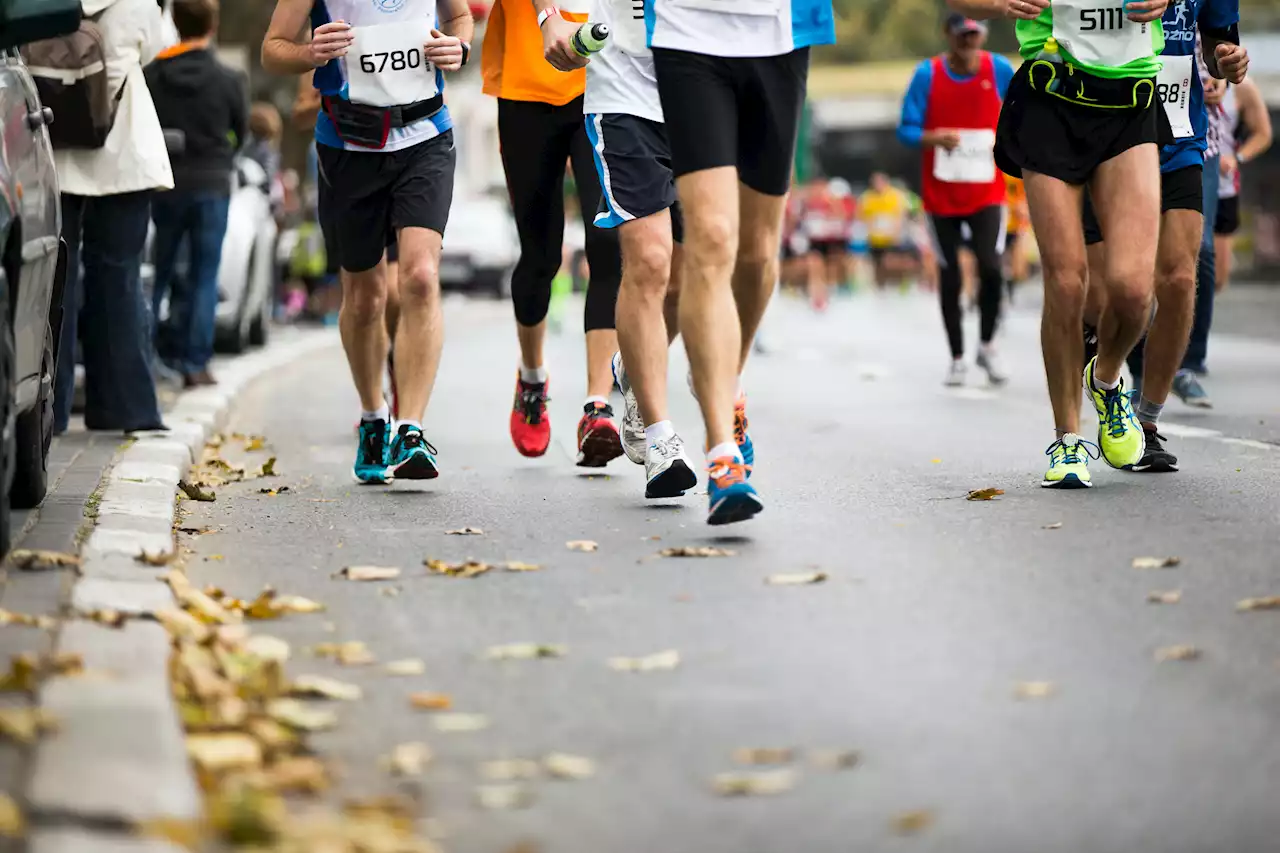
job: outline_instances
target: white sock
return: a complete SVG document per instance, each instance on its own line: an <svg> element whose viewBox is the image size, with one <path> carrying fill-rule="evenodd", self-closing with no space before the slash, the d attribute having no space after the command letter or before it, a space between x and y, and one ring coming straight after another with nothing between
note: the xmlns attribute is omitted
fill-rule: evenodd
<svg viewBox="0 0 1280 853"><path fill-rule="evenodd" d="M548 378L548 370L543 366L532 368L521 365L520 370L520 377L525 383L538 384L545 383Z"/></svg>
<svg viewBox="0 0 1280 853"><path fill-rule="evenodd" d="M588 396L584 403L584 407L588 406L592 406L596 404L605 405L609 404L608 398L596 395L598 396Z"/></svg>
<svg viewBox="0 0 1280 853"><path fill-rule="evenodd" d="M1092 381L1095 388L1100 391L1109 391L1114 390L1120 385L1120 379L1118 378L1114 382L1108 383L1100 379L1096 373L1096 366Z"/></svg>
<svg viewBox="0 0 1280 853"><path fill-rule="evenodd" d="M985 354L989 354L994 351L994 347L992 342L986 342L980 344L980 348L981 352Z"/></svg>
<svg viewBox="0 0 1280 853"><path fill-rule="evenodd" d="M645 438L649 442L666 439L673 437L675 433L671 420L664 420L645 427Z"/></svg>
<svg viewBox="0 0 1280 853"><path fill-rule="evenodd" d="M421 432L422 428L420 422L416 420L400 420L397 425L397 433L401 427L409 426Z"/></svg>
<svg viewBox="0 0 1280 853"><path fill-rule="evenodd" d="M710 449L707 453L707 461L710 463L720 458L729 457L733 458L739 462L743 461L737 444L733 442L725 442Z"/></svg>
<svg viewBox="0 0 1280 853"><path fill-rule="evenodd" d="M384 401L379 409L372 411L362 411L361 418L364 421L373 421L377 420L390 421L390 412L389 407L385 401Z"/></svg>

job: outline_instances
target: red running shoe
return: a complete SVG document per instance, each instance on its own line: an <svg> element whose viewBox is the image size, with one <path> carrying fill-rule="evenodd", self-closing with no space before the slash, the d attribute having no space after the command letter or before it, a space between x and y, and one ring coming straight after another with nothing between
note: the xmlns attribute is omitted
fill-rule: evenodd
<svg viewBox="0 0 1280 853"><path fill-rule="evenodd" d="M547 414L547 383L526 383L518 376L513 409L510 419L510 431L513 442L519 453L526 457L534 458L543 456L547 451L550 441L551 426Z"/></svg>
<svg viewBox="0 0 1280 853"><path fill-rule="evenodd" d="M578 451L577 465L581 467L594 468L602 468L614 459L622 455L623 451L619 430L614 422L614 413L610 405L596 402L587 404L578 427Z"/></svg>

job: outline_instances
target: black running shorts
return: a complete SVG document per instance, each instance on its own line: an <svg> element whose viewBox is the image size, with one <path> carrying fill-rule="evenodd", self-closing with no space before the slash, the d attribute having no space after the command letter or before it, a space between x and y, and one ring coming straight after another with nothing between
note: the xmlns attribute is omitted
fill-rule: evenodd
<svg viewBox="0 0 1280 853"><path fill-rule="evenodd" d="M1239 208L1239 196L1225 198L1219 198L1216 217L1213 227L1215 234L1223 236L1235 235L1240 225Z"/></svg>
<svg viewBox="0 0 1280 853"><path fill-rule="evenodd" d="M452 130L416 145L392 152L350 151L319 144L319 215L329 241L326 250L336 257L342 270L361 273L378 265L399 229L418 226L444 234L452 201L456 155Z"/></svg>
<svg viewBox="0 0 1280 853"><path fill-rule="evenodd" d="M683 243L683 222L675 187L670 146L664 124L628 114L586 114L586 131L591 144L602 191L599 209L594 219L595 227L611 228L670 209L674 242Z"/></svg>
<svg viewBox="0 0 1280 853"><path fill-rule="evenodd" d="M1155 79L1110 79L1095 77L1077 69L1059 81L1065 91L1084 97L1101 106L1090 106L1045 90L1056 71L1043 62L1027 62L1020 67L1010 83L998 124L995 154L998 167L1009 176L1022 177L1023 169L1050 176L1073 185L1083 185L1100 164L1140 144L1170 144L1174 138L1163 108L1155 92Z"/></svg>
<svg viewBox="0 0 1280 853"><path fill-rule="evenodd" d="M1196 165L1165 173L1161 175L1162 213L1174 210L1191 210L1199 213L1203 213L1203 167ZM1083 220L1086 245L1093 245L1103 241L1102 233L1087 190L1084 195Z"/></svg>
<svg viewBox="0 0 1280 853"><path fill-rule="evenodd" d="M763 194L782 197L788 191L807 84L809 53L808 47L773 57L718 57L665 48L654 48L655 66L676 177L719 167L737 167L741 183Z"/></svg>

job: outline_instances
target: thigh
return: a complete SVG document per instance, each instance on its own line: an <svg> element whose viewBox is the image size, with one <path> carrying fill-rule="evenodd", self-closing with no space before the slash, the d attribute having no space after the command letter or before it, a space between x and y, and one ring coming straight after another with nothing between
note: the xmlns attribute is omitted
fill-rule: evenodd
<svg viewBox="0 0 1280 853"><path fill-rule="evenodd" d="M971 234L971 245L979 267L988 269L999 266L1004 248L1007 214L1007 209L1002 205L991 205L966 218Z"/></svg>
<svg viewBox="0 0 1280 853"><path fill-rule="evenodd" d="M151 192L140 192L92 198L88 200L83 220L83 250L86 262L103 262L113 266L134 267L135 274L140 266L150 221Z"/></svg>
<svg viewBox="0 0 1280 853"><path fill-rule="evenodd" d="M562 132L553 109L547 104L500 99L498 117L500 152L515 219L523 240L540 239L556 229L563 230L563 193L565 169L570 155L570 136ZM547 246L548 251L555 251L557 247Z"/></svg>
<svg viewBox="0 0 1280 853"><path fill-rule="evenodd" d="M671 150L673 171L677 178L696 172L739 165L737 92L729 68L733 60L676 50L654 48L655 68Z"/></svg>
<svg viewBox="0 0 1280 853"><path fill-rule="evenodd" d="M1158 148L1152 143L1133 146L1098 166L1090 183L1089 189L1106 246L1106 262L1108 275L1140 276L1144 279L1154 267L1160 223L1161 185Z"/></svg>
<svg viewBox="0 0 1280 853"><path fill-rule="evenodd" d="M456 161L456 153L453 131L448 132L414 146L394 153L396 173L390 188L392 233L399 234L410 228L426 229L443 235L447 224L453 196ZM407 247L399 246L397 240L388 235L388 240L398 247L397 259L408 255Z"/></svg>
<svg viewBox="0 0 1280 853"><path fill-rule="evenodd" d="M789 187L807 85L809 50L804 48L781 56L735 60L742 75L738 80L738 108L737 143L740 180L760 194L784 197Z"/></svg>
<svg viewBox="0 0 1280 853"><path fill-rule="evenodd" d="M393 196L392 187L395 177L394 152L355 152L318 144L319 180L325 185L320 194L320 217L322 224L327 222L326 235L326 249L332 259L335 253L339 268L350 272L363 272L379 265L383 258L388 239Z"/></svg>
<svg viewBox="0 0 1280 853"><path fill-rule="evenodd" d="M1033 231L1036 235L1046 274L1046 286L1055 275L1076 273L1083 277L1086 266L1083 227L1081 219L1082 188L1051 176L1024 169L1024 181Z"/></svg>
<svg viewBox="0 0 1280 853"><path fill-rule="evenodd" d="M963 218L931 215L930 221L939 253L943 262L948 269L958 269L959 259L959 249L962 243Z"/></svg>

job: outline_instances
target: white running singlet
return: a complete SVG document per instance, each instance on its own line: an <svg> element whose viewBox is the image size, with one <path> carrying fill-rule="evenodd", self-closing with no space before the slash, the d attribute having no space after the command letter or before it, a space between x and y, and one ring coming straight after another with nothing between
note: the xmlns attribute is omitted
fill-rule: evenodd
<svg viewBox="0 0 1280 853"><path fill-rule="evenodd" d="M650 43L654 47L676 49L704 55L724 57L755 57L778 56L790 53L797 47L792 30L792 0L651 0L655 7L648 18Z"/></svg>
<svg viewBox="0 0 1280 853"><path fill-rule="evenodd" d="M1223 113L1220 143L1221 152L1235 154L1238 147L1235 135L1239 128L1240 113L1234 85L1229 84L1219 107ZM1232 174L1221 176L1219 184L1219 198L1227 199L1239 196L1239 170Z"/></svg>
<svg viewBox="0 0 1280 853"><path fill-rule="evenodd" d="M593 0L589 21L610 26L611 35L604 49L593 56L587 68L584 110L586 114L628 114L659 123L664 122L655 73L652 53L646 44L645 13L655 0Z"/></svg>

